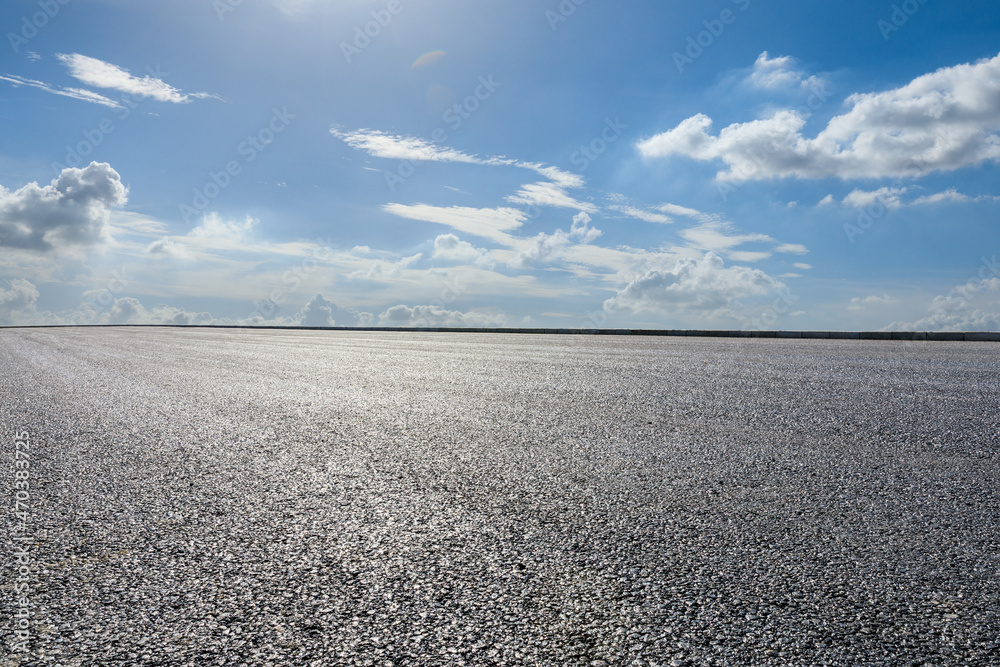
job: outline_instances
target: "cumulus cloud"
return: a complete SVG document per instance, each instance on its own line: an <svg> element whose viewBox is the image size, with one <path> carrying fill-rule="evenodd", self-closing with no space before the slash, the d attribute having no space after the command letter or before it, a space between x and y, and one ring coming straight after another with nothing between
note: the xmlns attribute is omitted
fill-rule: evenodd
<svg viewBox="0 0 1000 667"><path fill-rule="evenodd" d="M57 54L57 58L68 68L70 75L86 84L100 88L111 89L135 96L150 98L161 102L178 103L189 103L194 98L208 98L217 96L206 93L185 93L169 85L159 78L151 76L135 77L126 70L110 63L94 58L74 53L72 54Z"/></svg>
<svg viewBox="0 0 1000 667"><path fill-rule="evenodd" d="M527 267L547 262L561 255L562 251L574 243L588 244L603 234L600 230L590 226L591 218L586 212L580 212L573 217L571 228L569 232L559 229L552 234L540 233L534 237L522 243L517 255L507 263L516 267Z"/></svg>
<svg viewBox="0 0 1000 667"><path fill-rule="evenodd" d="M1000 276L1000 268L993 257L992 261L985 261L979 275L983 276L992 273L992 277L983 277L971 280L952 289L947 294L935 296L929 306L926 316L913 322L896 322L885 328L890 330L937 331L1000 331Z"/></svg>
<svg viewBox="0 0 1000 667"><path fill-rule="evenodd" d="M47 251L74 246L93 245L106 240L110 210L125 205L128 192L119 175L109 164L92 162L87 168L66 168L49 185L41 186L33 182L13 192L0 188L0 245L38 251Z"/></svg>
<svg viewBox="0 0 1000 667"><path fill-rule="evenodd" d="M797 69L795 59L789 56L770 57L767 51L763 51L754 63L749 79L751 83L758 87L768 89L775 89L804 84L806 80L805 73Z"/></svg>
<svg viewBox="0 0 1000 667"><path fill-rule="evenodd" d="M761 297L786 286L760 270L737 266L726 267L718 255L710 252L699 258L687 258L679 260L672 267L652 269L638 275L614 296L604 302L604 308L609 312L626 311L639 312L696 314L706 316L735 316L735 312L741 305L739 300L751 297Z"/></svg>
<svg viewBox="0 0 1000 667"><path fill-rule="evenodd" d="M150 243L146 248L146 252L153 257L166 257L184 260L192 259L193 255L189 250L187 246L168 237L163 237Z"/></svg>
<svg viewBox="0 0 1000 667"><path fill-rule="evenodd" d="M944 68L919 77L904 86L883 92L852 94L846 101L849 111L830 120L826 127L813 139L801 134L806 118L796 111L782 110L767 118L729 125L715 135L709 133L713 120L702 113L687 119L673 129L648 138L636 146L647 159L681 155L704 161L721 160L729 168L716 174L719 180L737 181L795 177L804 179L837 178L846 179L920 176L937 171L949 171L1000 158L1000 55L991 59Z"/></svg>
<svg viewBox="0 0 1000 667"><path fill-rule="evenodd" d="M444 234L436 237L434 243L433 259L462 264L474 264L487 266L491 265L484 250L476 248L471 244L460 240L455 234Z"/></svg>
<svg viewBox="0 0 1000 667"><path fill-rule="evenodd" d="M879 202L887 208L892 209L900 208L903 204L900 197L907 192L907 187L883 187L873 191L864 191L859 189L855 189L843 198L842 203L848 206L859 208L867 207L877 202Z"/></svg>
<svg viewBox="0 0 1000 667"><path fill-rule="evenodd" d="M298 314L297 318L299 326L310 326L325 327L340 326L345 327L368 326L372 320L372 314L341 307L326 298L321 294L316 294Z"/></svg>
<svg viewBox="0 0 1000 667"><path fill-rule="evenodd" d="M194 313L183 309L161 304L148 311L138 299L132 297L123 297L115 299L106 318L108 324L164 324L187 325L201 325L213 323L214 319L209 312Z"/></svg>
<svg viewBox="0 0 1000 667"><path fill-rule="evenodd" d="M503 314L477 311L464 312L447 310L442 307L434 305L419 305L411 307L404 305L398 305L388 309L379 315L378 322L380 326L391 327L501 327L505 325L507 317Z"/></svg>
<svg viewBox="0 0 1000 667"><path fill-rule="evenodd" d="M7 289L0 286L0 324L30 324L35 322L37 318L36 306L39 295L37 288L30 281L23 279L12 279Z"/></svg>
<svg viewBox="0 0 1000 667"><path fill-rule="evenodd" d="M775 249L776 252L790 254L808 254L809 251L807 247L801 244L785 243L777 246Z"/></svg>

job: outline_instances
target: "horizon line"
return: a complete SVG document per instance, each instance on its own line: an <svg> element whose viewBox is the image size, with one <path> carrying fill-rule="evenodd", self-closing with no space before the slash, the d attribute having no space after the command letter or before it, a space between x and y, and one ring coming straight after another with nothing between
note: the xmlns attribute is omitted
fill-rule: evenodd
<svg viewBox="0 0 1000 667"><path fill-rule="evenodd" d="M165 328L238 329L323 331L353 331L433 333L481 333L504 334L654 336L679 337L803 339L836 340L866 340L956 342L1000 342L1000 332L982 331L837 331L815 330L744 330L593 328L466 327L361 327L282 325L192 324L49 324L27 325L0 325L0 329L53 328L90 328L123 327Z"/></svg>

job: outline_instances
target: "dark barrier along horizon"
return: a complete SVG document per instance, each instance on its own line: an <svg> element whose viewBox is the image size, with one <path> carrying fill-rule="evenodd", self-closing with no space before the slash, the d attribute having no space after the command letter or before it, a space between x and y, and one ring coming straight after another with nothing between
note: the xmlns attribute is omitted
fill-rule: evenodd
<svg viewBox="0 0 1000 667"><path fill-rule="evenodd" d="M1000 332L976 331L966 332L948 331L829 331L789 330L694 330L664 329L582 329L560 328L452 327L345 327L209 324L92 324L86 325L64 324L44 325L3 325L0 329L116 327L223 329L329 331L448 333L466 333L572 335L660 336L681 337L805 339L820 339L908 341L981 342L1000 342Z"/></svg>

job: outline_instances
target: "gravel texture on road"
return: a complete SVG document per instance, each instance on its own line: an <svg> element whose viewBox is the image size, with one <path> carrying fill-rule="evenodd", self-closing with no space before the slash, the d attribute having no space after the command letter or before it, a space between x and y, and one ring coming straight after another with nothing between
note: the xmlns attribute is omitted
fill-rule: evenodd
<svg viewBox="0 0 1000 667"><path fill-rule="evenodd" d="M0 665L1000 665L1000 347L990 343L956 343L117 328L0 329L0 411L3 507L14 505L14 434L31 433L31 652L11 652L15 605L11 539L4 540ZM12 535L14 518L9 510L0 525Z"/></svg>

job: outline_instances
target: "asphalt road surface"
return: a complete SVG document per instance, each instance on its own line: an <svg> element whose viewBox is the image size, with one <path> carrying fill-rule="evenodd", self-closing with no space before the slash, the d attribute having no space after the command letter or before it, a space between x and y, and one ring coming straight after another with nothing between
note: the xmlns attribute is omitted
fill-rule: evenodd
<svg viewBox="0 0 1000 667"><path fill-rule="evenodd" d="M1000 665L1000 345L956 343L125 328L0 330L0 411L4 541L0 665ZM30 607L28 652L14 645L24 597ZM16 481L28 481L31 498L15 514ZM27 591L14 581L24 558L30 562Z"/></svg>

